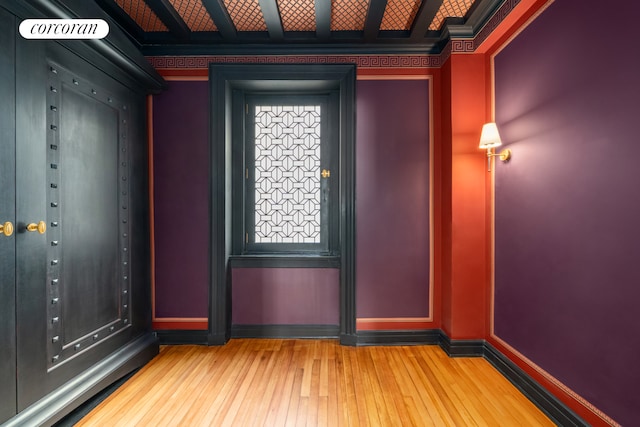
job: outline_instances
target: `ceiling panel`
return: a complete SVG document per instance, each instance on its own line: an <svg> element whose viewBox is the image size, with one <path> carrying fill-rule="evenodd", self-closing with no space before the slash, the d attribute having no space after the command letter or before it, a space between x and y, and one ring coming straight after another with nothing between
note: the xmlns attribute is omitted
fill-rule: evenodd
<svg viewBox="0 0 640 427"><path fill-rule="evenodd" d="M422 2L421 0L388 0L380 27L381 31L390 30L410 30L413 22Z"/></svg>
<svg viewBox="0 0 640 427"><path fill-rule="evenodd" d="M369 5L369 0L332 0L331 19L331 31L363 31Z"/></svg>
<svg viewBox="0 0 640 427"><path fill-rule="evenodd" d="M277 0L278 7L284 31L315 31L316 29L315 9L314 0Z"/></svg>
<svg viewBox="0 0 640 427"><path fill-rule="evenodd" d="M237 31L266 31L267 27L258 0L248 0L244 1L232 0L224 0L224 4L230 16Z"/></svg>

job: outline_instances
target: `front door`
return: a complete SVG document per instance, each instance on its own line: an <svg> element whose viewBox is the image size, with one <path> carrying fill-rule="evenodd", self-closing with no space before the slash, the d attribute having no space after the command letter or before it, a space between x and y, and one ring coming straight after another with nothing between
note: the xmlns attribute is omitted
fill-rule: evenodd
<svg viewBox="0 0 640 427"><path fill-rule="evenodd" d="M0 364L0 423L16 414L16 375L15 302L15 129L15 71L14 66L16 29L14 16L0 8L0 198Z"/></svg>

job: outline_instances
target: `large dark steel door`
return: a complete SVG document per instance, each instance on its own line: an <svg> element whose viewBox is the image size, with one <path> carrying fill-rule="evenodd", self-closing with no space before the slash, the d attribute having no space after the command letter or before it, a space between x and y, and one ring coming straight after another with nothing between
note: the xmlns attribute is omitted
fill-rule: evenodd
<svg viewBox="0 0 640 427"><path fill-rule="evenodd" d="M15 125L15 134L2 139L1 155L0 221L15 222L14 236L0 238L2 293L0 335L3 341L0 350L2 361L0 385L0 406L4 419L28 407L100 361L130 340L132 335L131 322L129 236L129 209L128 92L84 61L57 46L16 37L10 26L0 23L2 37L6 27L15 42L15 59L0 62L0 74L14 72L15 89L0 82L0 108L6 104L16 115L0 114L3 133L7 133L4 123ZM14 44L0 42L2 54ZM10 93L15 93L15 103L11 102Z"/></svg>
<svg viewBox="0 0 640 427"><path fill-rule="evenodd" d="M20 50L21 40L18 45L17 75L29 68L38 70L27 79L18 78L18 110L34 112L17 118L16 214L18 221L16 240L18 410L22 410L76 375L86 370L131 339L129 192L129 106L126 90L79 58L48 45L44 55ZM29 224L36 224L35 231L28 231ZM41 220L47 229L36 228Z"/></svg>
<svg viewBox="0 0 640 427"><path fill-rule="evenodd" d="M0 419L1 423L16 414L16 350L15 323L15 237L14 233L15 219L15 74L14 64L16 27L14 16L0 8Z"/></svg>
<svg viewBox="0 0 640 427"><path fill-rule="evenodd" d="M120 82L110 75L113 66L78 41L78 55L57 42L23 39L18 32L19 19L0 5L0 425L41 425L53 422L52 413L79 403L104 381L114 377L140 362L129 358L153 349L145 343L145 350L138 349L134 339L147 333L145 252L146 222L144 203L131 198L130 192L145 194L146 148L133 143L145 140L140 128L143 119L144 97L122 73ZM141 225L131 237L132 221ZM132 282L139 284L133 297ZM140 311L132 311L133 302Z"/></svg>

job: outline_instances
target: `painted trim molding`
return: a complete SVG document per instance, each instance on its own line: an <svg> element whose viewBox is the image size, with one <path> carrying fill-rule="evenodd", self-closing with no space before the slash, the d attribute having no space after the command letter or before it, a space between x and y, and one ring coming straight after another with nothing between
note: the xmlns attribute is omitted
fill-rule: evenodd
<svg viewBox="0 0 640 427"><path fill-rule="evenodd" d="M424 329L422 330L400 330L386 331L382 330L372 331L359 331L357 334L357 346L382 345L438 345L440 340L441 332L439 329Z"/></svg>
<svg viewBox="0 0 640 427"><path fill-rule="evenodd" d="M452 340L441 330L439 344L449 357L483 357L485 354L485 340Z"/></svg>
<svg viewBox="0 0 640 427"><path fill-rule="evenodd" d="M562 394L572 401L576 408L580 406L585 410L596 416L606 424L615 427L622 427L618 423L574 391L504 341L493 333L492 331L488 345L493 347L496 351L533 381L537 384L542 383L549 387L555 388L556 394Z"/></svg>
<svg viewBox="0 0 640 427"><path fill-rule="evenodd" d="M183 330L166 330L156 331L155 333L158 338L160 345L209 345L208 333L208 329L200 330Z"/></svg>
<svg viewBox="0 0 640 427"><path fill-rule="evenodd" d="M340 329L339 325L294 325L277 324L273 325L231 325L231 338L284 338L288 339L299 338L329 338L336 339L339 337Z"/></svg>

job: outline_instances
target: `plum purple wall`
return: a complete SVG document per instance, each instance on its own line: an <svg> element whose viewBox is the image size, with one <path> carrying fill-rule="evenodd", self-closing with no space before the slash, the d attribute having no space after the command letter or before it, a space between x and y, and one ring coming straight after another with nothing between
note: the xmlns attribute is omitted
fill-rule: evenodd
<svg viewBox="0 0 640 427"><path fill-rule="evenodd" d="M359 318L429 317L429 311L429 133L429 80L406 80L400 81L374 80L370 81L358 81L356 103L357 114L356 139L356 311Z"/></svg>
<svg viewBox="0 0 640 427"><path fill-rule="evenodd" d="M495 57L495 97L496 121L514 156L510 163L496 165L495 195L495 334L622 425L636 425L640 416L638 395L640 340L640 318L637 314L640 297L640 226L640 198L638 193L640 148L637 129L640 93L640 64L634 18L640 14L640 2L617 2L615 7L604 7L600 1L558 0ZM614 27L609 38L597 32L605 22Z"/></svg>
<svg viewBox="0 0 640 427"><path fill-rule="evenodd" d="M153 98L153 114L155 258L155 317L201 318L208 316L209 251L208 241L210 232L209 201L208 82L203 81L171 82L167 90Z"/></svg>
<svg viewBox="0 0 640 427"><path fill-rule="evenodd" d="M362 317L427 317L429 313L429 83L425 80L381 81L359 81L357 85L357 257L357 316ZM208 83L203 81L171 82L167 91L154 97L154 156L156 267L156 316L161 317L206 317L208 292L208 193L209 171L208 132ZM248 324L281 322L285 324L339 324L339 277L335 269L275 269L271 271L256 269L239 269L233 272L233 289L232 308L234 324ZM300 286L307 286L306 292L296 292ZM256 297L260 285L260 298Z"/></svg>

